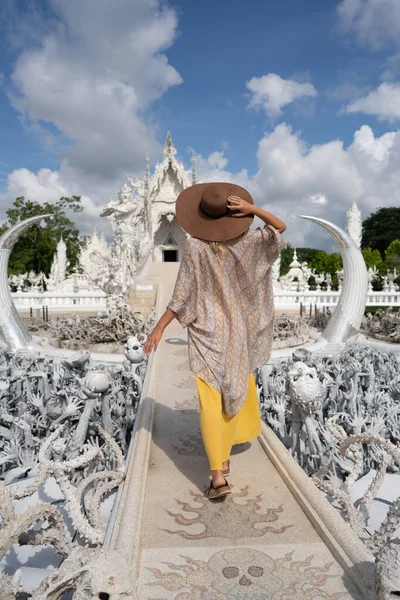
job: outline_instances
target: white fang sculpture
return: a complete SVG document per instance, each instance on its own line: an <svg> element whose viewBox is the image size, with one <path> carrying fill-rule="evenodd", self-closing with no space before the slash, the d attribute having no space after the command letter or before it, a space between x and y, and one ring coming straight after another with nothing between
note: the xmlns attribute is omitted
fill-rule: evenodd
<svg viewBox="0 0 400 600"><path fill-rule="evenodd" d="M330 343L344 343L348 338L357 333L360 327L366 304L368 288L368 276L364 259L358 247L349 234L336 225L328 221L315 217L299 215L303 218L310 220L324 227L336 242L342 255L344 272L343 285L338 303L330 320L322 335Z"/></svg>

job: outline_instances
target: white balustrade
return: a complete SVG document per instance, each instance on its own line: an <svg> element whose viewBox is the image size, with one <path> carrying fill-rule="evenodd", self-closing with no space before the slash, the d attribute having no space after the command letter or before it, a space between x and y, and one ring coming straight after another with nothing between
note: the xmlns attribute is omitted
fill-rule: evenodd
<svg viewBox="0 0 400 600"><path fill-rule="evenodd" d="M46 305L53 310L77 311L82 310L100 310L106 308L106 293L98 291L72 293L68 292L13 292L12 296L17 309L22 310L36 309ZM310 305L320 307L334 307L337 303L340 295L340 291L332 291L314 290L304 291L274 290L275 308L299 308L301 302L305 308ZM368 293L367 300L367 306L400 306L400 291L387 291L377 292L373 291Z"/></svg>
<svg viewBox="0 0 400 600"><path fill-rule="evenodd" d="M302 291L274 290L275 304L276 308L298 308L301 302L305 306L313 305L331 307L336 305L340 295L340 291L325 291L321 290L315 291ZM367 300L367 307L372 306L400 306L400 291L394 291L390 292L386 291L379 292L373 291L368 293Z"/></svg>
<svg viewBox="0 0 400 600"><path fill-rule="evenodd" d="M98 291L73 293L69 292L14 292L11 294L18 311L26 311L30 309L36 310L47 305L51 310L58 311L75 311L84 310L86 311L104 309L106 306L106 294L100 290Z"/></svg>

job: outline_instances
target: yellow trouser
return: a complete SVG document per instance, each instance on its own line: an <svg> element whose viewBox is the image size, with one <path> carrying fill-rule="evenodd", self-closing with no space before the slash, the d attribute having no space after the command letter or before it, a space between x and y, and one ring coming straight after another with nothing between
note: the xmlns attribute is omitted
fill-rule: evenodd
<svg viewBox="0 0 400 600"><path fill-rule="evenodd" d="M261 432L261 416L256 385L253 373L250 373L248 379L248 390L245 403L236 415L229 418L223 412L220 392L199 377L195 376L199 396L200 406L199 414L200 428L206 453L210 464L210 470L222 470L222 462L224 462L229 458L232 446L256 438Z"/></svg>

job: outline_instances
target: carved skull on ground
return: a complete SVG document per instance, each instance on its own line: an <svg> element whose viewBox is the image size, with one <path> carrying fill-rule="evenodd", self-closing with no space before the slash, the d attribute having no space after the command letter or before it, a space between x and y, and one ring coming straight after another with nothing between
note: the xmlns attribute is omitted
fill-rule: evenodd
<svg viewBox="0 0 400 600"><path fill-rule="evenodd" d="M245 548L231 548L233 549L223 550L210 557L208 564L213 571L218 574L218 578L214 581L212 585L214 589L232 599L241 598L246 598L246 600L257 600L261 598L268 600L273 598L275 594L282 586L282 580L272 574L274 569L274 562L272 558L266 554L256 550Z"/></svg>

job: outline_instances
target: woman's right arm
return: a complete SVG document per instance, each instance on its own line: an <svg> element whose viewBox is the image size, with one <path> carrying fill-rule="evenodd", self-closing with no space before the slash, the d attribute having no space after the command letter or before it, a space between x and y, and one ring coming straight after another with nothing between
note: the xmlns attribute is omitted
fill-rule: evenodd
<svg viewBox="0 0 400 600"><path fill-rule="evenodd" d="M279 233L283 233L286 229L286 224L278 218L272 214L266 211L259 207L254 205L252 211L254 215L259 217L262 221L268 225L270 225L276 229Z"/></svg>

